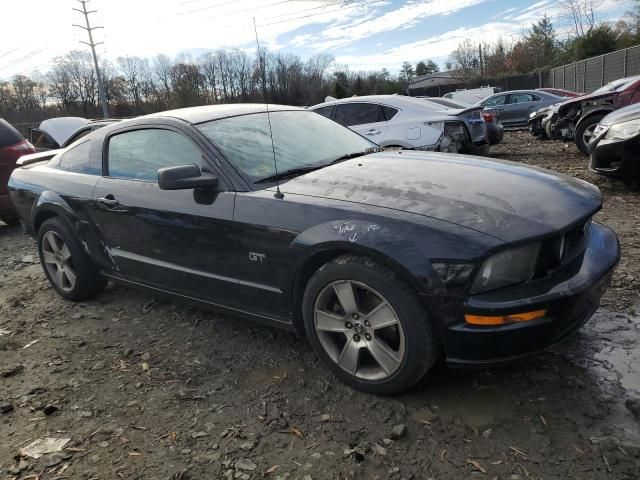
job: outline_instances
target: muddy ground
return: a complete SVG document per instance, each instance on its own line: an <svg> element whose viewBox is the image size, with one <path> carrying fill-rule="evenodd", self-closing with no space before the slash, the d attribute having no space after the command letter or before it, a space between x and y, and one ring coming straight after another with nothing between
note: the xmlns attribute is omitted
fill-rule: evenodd
<svg viewBox="0 0 640 480"><path fill-rule="evenodd" d="M597 218L619 232L623 250L622 260L598 313L579 333L553 351L505 368L486 370L452 370L440 364L410 393L386 399L359 393L338 383L318 362L307 344L290 334L113 285L95 300L79 304L64 302L50 289L40 269L34 244L17 229L0 224L0 412L0 454L0 478L38 479L261 479L412 479L638 479L640 475L640 194L588 173L585 158L571 145L537 141L524 132L513 132L491 152L493 156L551 168L595 182L603 191L606 205ZM21 449L44 437L69 440L63 451L36 459L20 456Z"/></svg>

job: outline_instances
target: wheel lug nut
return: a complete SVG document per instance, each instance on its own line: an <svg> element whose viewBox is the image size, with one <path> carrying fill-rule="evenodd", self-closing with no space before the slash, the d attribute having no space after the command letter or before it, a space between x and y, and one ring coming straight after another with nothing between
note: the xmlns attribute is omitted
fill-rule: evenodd
<svg viewBox="0 0 640 480"><path fill-rule="evenodd" d="M370 334L366 334L365 337L367 341L370 341L372 337L371 336Z"/></svg>
<svg viewBox="0 0 640 480"><path fill-rule="evenodd" d="M358 320L359 319L359 315L357 313L353 313L352 316L354 320Z"/></svg>
<svg viewBox="0 0 640 480"><path fill-rule="evenodd" d="M360 336L357 334L356 333L353 337L353 339L355 342L359 342L360 340Z"/></svg>
<svg viewBox="0 0 640 480"><path fill-rule="evenodd" d="M370 327L370 322L367 320L364 321L365 326Z"/></svg>
<svg viewBox="0 0 640 480"><path fill-rule="evenodd" d="M349 329L353 328L353 326L351 322L346 322L345 326L348 330Z"/></svg>

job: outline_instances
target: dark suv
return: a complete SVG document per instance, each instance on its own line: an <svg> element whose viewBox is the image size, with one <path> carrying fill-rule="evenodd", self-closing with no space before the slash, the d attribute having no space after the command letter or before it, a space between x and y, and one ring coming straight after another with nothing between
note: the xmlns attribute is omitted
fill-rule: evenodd
<svg viewBox="0 0 640 480"><path fill-rule="evenodd" d="M634 76L613 81L590 94L564 102L559 108L555 128L564 140L574 140L580 151L586 155L589 155L588 145L597 124L609 113L623 107L640 102L640 76Z"/></svg>
<svg viewBox="0 0 640 480"><path fill-rule="evenodd" d="M15 168L17 159L21 156L26 154L35 153L36 151L32 144L27 141L15 128L2 118L0 118L0 219L8 224L14 224L18 221L8 194L7 183L12 172Z"/></svg>

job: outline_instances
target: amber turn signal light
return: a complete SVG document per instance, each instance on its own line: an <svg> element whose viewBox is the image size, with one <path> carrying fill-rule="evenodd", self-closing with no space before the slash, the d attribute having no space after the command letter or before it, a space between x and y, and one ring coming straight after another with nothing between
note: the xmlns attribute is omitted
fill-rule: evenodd
<svg viewBox="0 0 640 480"><path fill-rule="evenodd" d="M544 309L543 310L539 310L508 315L498 316L489 316L465 315L465 320L468 324L477 325L500 325L534 320L545 316L548 310Z"/></svg>

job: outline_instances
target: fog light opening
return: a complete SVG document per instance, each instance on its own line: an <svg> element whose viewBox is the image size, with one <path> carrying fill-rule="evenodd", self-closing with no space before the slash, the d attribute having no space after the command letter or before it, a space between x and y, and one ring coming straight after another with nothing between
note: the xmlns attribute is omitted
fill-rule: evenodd
<svg viewBox="0 0 640 480"><path fill-rule="evenodd" d="M535 320L546 316L547 310L545 309L527 312L498 316L465 315L465 322L472 325L481 325L485 326L490 325L501 325Z"/></svg>

